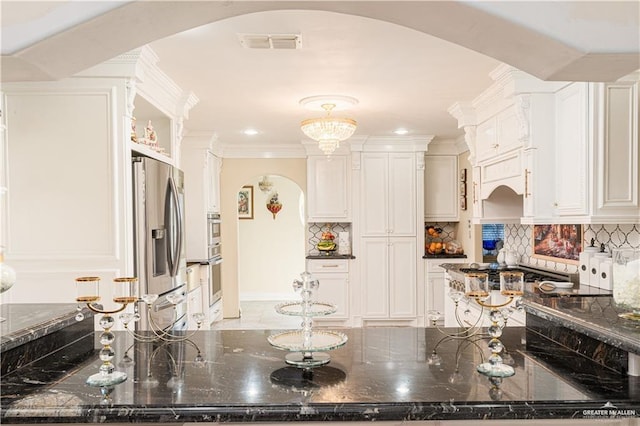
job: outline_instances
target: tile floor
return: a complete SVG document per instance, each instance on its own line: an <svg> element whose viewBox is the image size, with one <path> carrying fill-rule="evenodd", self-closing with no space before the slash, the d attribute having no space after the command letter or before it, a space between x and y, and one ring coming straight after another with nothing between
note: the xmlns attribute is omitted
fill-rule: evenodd
<svg viewBox="0 0 640 426"><path fill-rule="evenodd" d="M240 303L241 317L237 319L224 319L212 324L211 329L226 330L268 329L272 330L287 329L298 329L301 325L301 319L298 317L278 314L275 310L275 305L283 301L244 301Z"/></svg>

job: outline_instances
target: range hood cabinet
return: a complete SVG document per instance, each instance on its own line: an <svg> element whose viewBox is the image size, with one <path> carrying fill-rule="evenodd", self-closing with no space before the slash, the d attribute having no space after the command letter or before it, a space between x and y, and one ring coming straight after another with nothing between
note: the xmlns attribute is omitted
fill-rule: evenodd
<svg viewBox="0 0 640 426"><path fill-rule="evenodd" d="M476 224L497 223L507 224L508 223L515 223L519 224L523 215L523 195L517 193L510 187L503 185L498 185L488 196L480 198L482 217L474 217L472 222Z"/></svg>

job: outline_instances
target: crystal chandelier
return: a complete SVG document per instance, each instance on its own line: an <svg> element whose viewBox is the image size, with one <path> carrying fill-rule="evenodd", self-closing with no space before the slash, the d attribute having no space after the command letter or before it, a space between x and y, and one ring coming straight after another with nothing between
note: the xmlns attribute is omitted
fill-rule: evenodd
<svg viewBox="0 0 640 426"><path fill-rule="evenodd" d="M336 103L325 103L320 106L328 113L325 117L320 118L308 119L301 122L301 129L306 136L318 142L320 148L325 155L331 155L339 146L340 142L345 140L352 136L356 129L357 124L355 120L347 118L339 118L331 116L331 111L336 107Z"/></svg>
<svg viewBox="0 0 640 426"><path fill-rule="evenodd" d="M263 176L262 180L258 182L259 189L264 193L266 193L270 192L273 186L273 184L269 179L267 175Z"/></svg>

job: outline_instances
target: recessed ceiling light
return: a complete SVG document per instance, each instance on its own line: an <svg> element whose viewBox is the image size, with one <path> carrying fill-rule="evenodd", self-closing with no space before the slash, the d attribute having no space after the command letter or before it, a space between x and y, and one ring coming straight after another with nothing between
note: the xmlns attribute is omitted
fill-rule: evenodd
<svg viewBox="0 0 640 426"><path fill-rule="evenodd" d="M253 129L247 129L242 132L246 135L250 136L257 135L259 132L257 130Z"/></svg>
<svg viewBox="0 0 640 426"><path fill-rule="evenodd" d="M397 135L405 135L409 133L408 129L400 128L393 131L393 133Z"/></svg>

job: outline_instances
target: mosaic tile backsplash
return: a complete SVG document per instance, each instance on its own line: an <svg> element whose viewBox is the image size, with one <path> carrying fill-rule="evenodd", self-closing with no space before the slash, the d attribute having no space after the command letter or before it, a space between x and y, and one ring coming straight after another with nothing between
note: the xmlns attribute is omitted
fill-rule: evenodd
<svg viewBox="0 0 640 426"><path fill-rule="evenodd" d="M532 241L533 225L527 225L507 224L504 229L505 239L505 248L515 250L518 254L520 264L527 264L531 266L572 273L578 272L578 265L561 263L532 257ZM583 241L590 241L593 237L596 241L596 245L604 244L608 251L615 248L625 247L640 248L640 225L633 224L631 225L584 225L583 230Z"/></svg>
<svg viewBox="0 0 640 426"><path fill-rule="evenodd" d="M307 230L307 254L312 255L318 255L320 253L316 246L319 241L320 241L322 233L329 229L336 237L335 244L339 243L337 238L339 232L349 232L350 236L350 245L351 243L351 223L309 223Z"/></svg>

